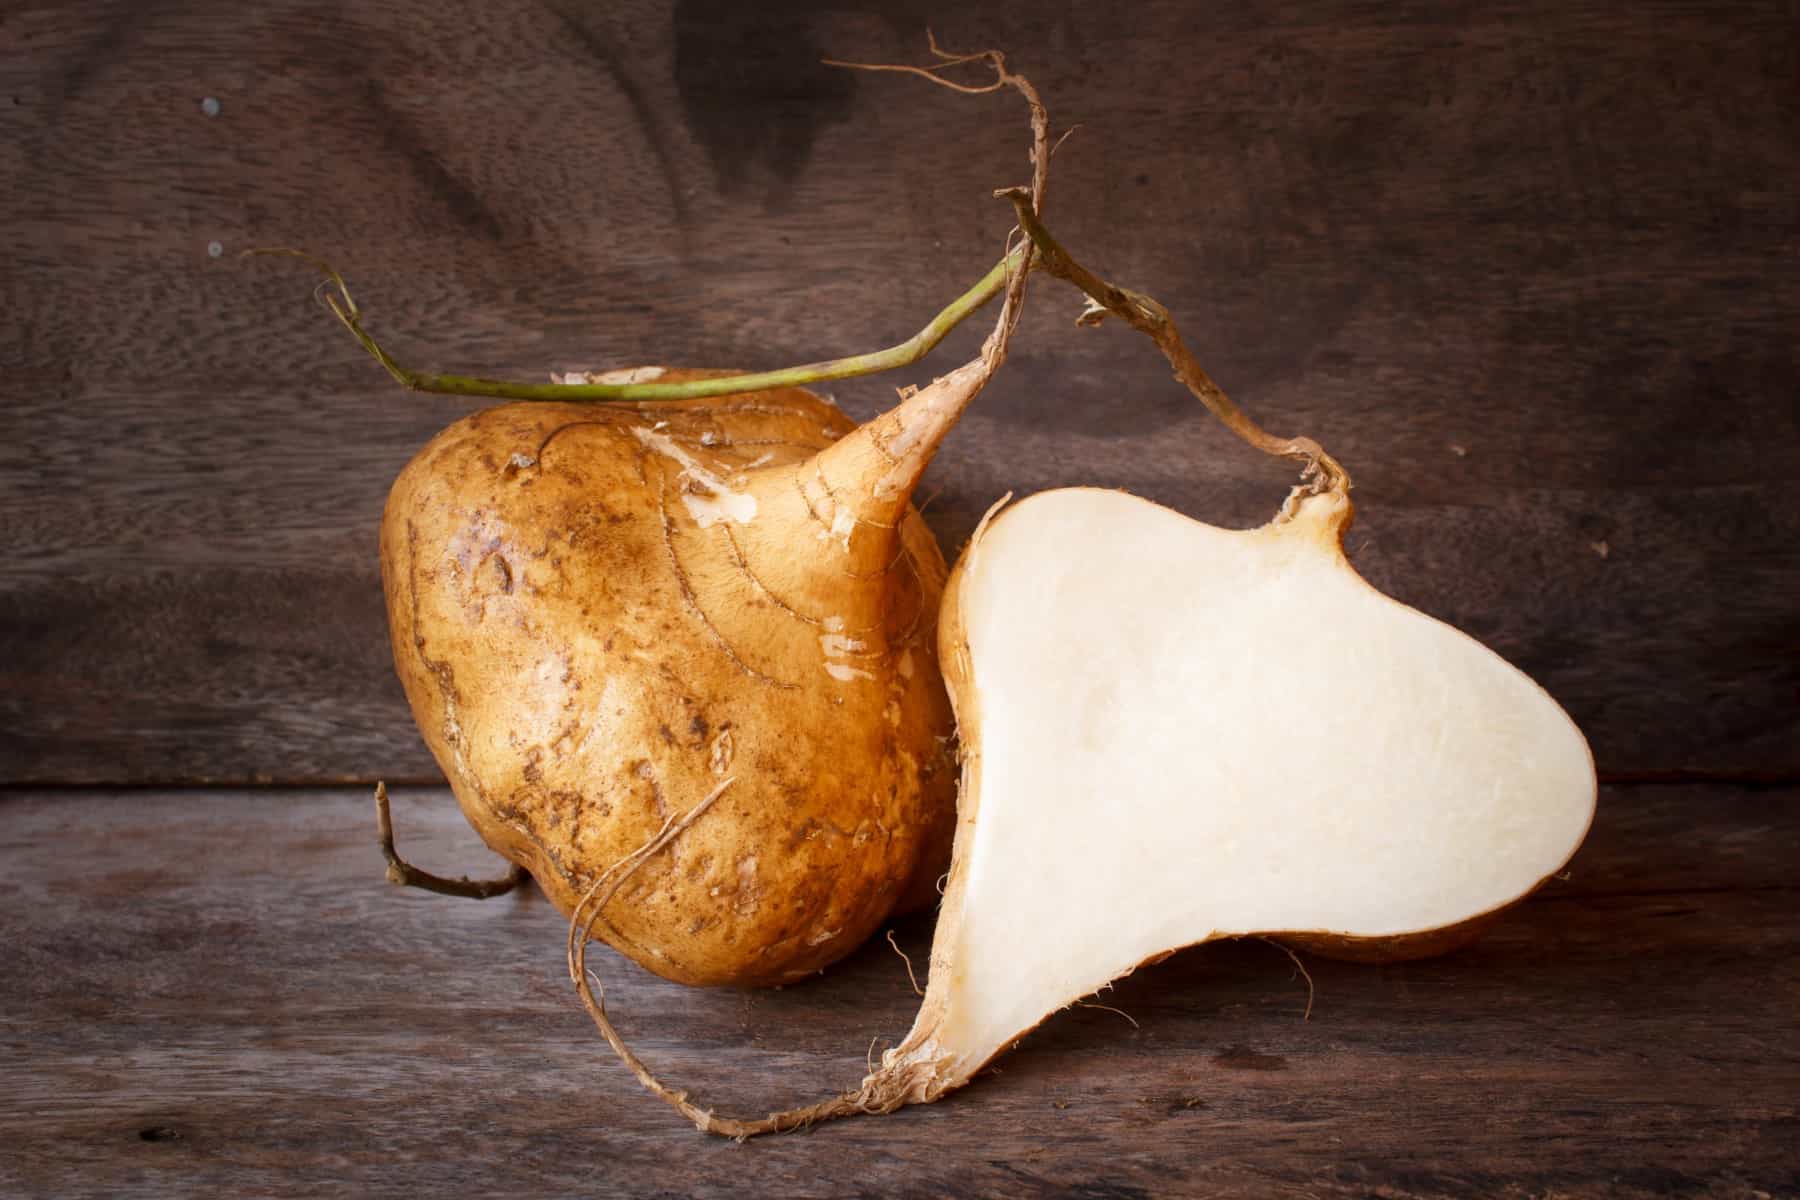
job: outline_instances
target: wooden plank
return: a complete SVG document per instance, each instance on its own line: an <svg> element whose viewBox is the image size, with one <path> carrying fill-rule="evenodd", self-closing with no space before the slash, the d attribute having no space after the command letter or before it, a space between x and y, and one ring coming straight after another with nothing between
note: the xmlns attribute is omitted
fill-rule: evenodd
<svg viewBox="0 0 1800 1200"><path fill-rule="evenodd" d="M937 1105L741 1147L700 1136L639 1088L593 1033L565 977L562 920L534 893L480 904L394 890L383 882L363 792L12 793L0 797L1 1074L7 1081L0 1191L63 1196L465 1194L1091 1196L1743 1196L1800 1190L1800 966L1792 865L1800 854L1800 790L1713 787L1607 788L1594 832L1568 877L1508 916L1477 946L1440 960L1380 968L1307 960L1318 994L1305 1021L1306 989L1280 951L1254 941L1193 949L1123 981L1103 998L1139 1023L1095 1008L1060 1014L974 1086ZM900 962L879 940L815 981L777 992L693 991L655 979L602 950L597 961L624 1033L656 1070L727 1112L805 1101L855 1081L870 1037L903 1034L915 1006ZM442 790L396 797L403 850L440 870L483 872L492 866ZM901 944L922 964L931 930L919 920L901 928Z"/></svg>
<svg viewBox="0 0 1800 1200"><path fill-rule="evenodd" d="M15 7L0 19L0 252L8 262L0 438L0 778L19 782L435 779L387 665L372 539L386 485L414 449L467 405L400 395L307 300L305 274L233 257L248 245L303 245L345 268L379 331L411 362L537 378L546 370L648 361L765 365L868 348L904 335L994 258L1009 222L988 190L1024 177L1017 105L819 67L820 53L917 59L925 14L901 0L874 10L657 3L511 9L451 0L356 7L89 2ZM1770 0L1715 11L1671 2L1384 5L1312 0L1198 11L1174 0L1135 5L1128 22L1101 6L981 3L935 18L947 42L1006 45L1078 132L1058 155L1051 213L1060 235L1104 270L1167 301L1222 382L1273 428L1315 433L1350 466L1359 484L1358 559L1376 582L1483 637L1543 682L1586 727L1604 769L1800 772L1796 418L1800 123L1792 86L1800 45L1790 6ZM1085 483L1128 487L1221 524L1262 521L1287 482L1198 415L1145 345L1117 330L1072 333L1073 296L1045 283L1007 371L951 441L931 479L933 527L953 550L999 493ZM836 389L858 415L892 395L878 379ZM917 373L943 369L980 336L970 328Z"/></svg>

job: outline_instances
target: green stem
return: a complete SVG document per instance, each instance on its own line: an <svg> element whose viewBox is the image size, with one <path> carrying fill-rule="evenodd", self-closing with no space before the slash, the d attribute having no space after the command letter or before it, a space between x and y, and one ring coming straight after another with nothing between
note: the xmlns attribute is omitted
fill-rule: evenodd
<svg viewBox="0 0 1800 1200"><path fill-rule="evenodd" d="M1023 242L909 339L883 350L770 371L692 380L678 383L586 384L531 384L413 370L399 365L362 326L362 315L340 274L326 263L302 252L284 249L254 250L245 253L294 256L314 264L337 291L323 293L325 303L368 353L402 385L412 391L533 401L590 401L635 402L700 398L858 377L910 365L932 351L955 326L1002 292L1011 272L1024 264L1032 251L1030 242Z"/></svg>

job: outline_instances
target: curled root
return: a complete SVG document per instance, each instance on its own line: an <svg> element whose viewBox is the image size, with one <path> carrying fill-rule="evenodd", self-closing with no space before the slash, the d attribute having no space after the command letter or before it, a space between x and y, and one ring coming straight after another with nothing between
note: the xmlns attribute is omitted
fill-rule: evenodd
<svg viewBox="0 0 1800 1200"><path fill-rule="evenodd" d="M899 947L894 932L891 928L887 933L886 940L903 961L908 975L910 984L916 995L923 997L925 993L918 983L910 957Z"/></svg>
<svg viewBox="0 0 1800 1200"><path fill-rule="evenodd" d="M380 844L387 864L386 876L388 881L398 886L414 887L446 895L466 898L485 899L507 894L515 889L526 877L525 869L515 863L503 877L487 880L451 879L426 872L404 861L398 853L395 844L388 794L384 782L377 782L374 795Z"/></svg>
<svg viewBox="0 0 1800 1200"><path fill-rule="evenodd" d="M1113 1013L1123 1018L1136 1029L1141 1029L1139 1022L1128 1013L1121 1009L1112 1006L1086 1001L1074 1001L1076 1007L1099 1010Z"/></svg>
<svg viewBox="0 0 1800 1200"><path fill-rule="evenodd" d="M1299 976L1304 979L1308 990L1308 996L1302 1020L1307 1022L1313 1009L1316 989L1313 979L1300 958L1293 948L1283 943L1267 937L1261 937L1259 939L1283 951L1293 963Z"/></svg>
<svg viewBox="0 0 1800 1200"><path fill-rule="evenodd" d="M833 1097L819 1103L749 1120L716 1116L689 1101L687 1093L664 1085L623 1041L606 1012L603 986L586 964L585 951L603 912L632 874L706 813L735 781L728 777L683 816L672 815L649 841L602 873L577 904L571 916L567 948L569 971L584 1005L602 1036L645 1088L677 1110L701 1131L741 1141L753 1136L790 1131L846 1115L892 1112L912 1100L915 1085L907 1072L872 1072L857 1091Z"/></svg>

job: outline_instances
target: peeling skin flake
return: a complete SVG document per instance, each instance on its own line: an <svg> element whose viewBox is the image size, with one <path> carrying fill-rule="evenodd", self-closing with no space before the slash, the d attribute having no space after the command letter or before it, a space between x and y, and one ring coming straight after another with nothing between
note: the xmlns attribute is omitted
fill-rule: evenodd
<svg viewBox="0 0 1800 1200"><path fill-rule="evenodd" d="M630 385L655 381L666 373L666 368L655 366L615 369L599 372L573 371L563 373L551 372L551 382L564 385Z"/></svg>
<svg viewBox="0 0 1800 1200"><path fill-rule="evenodd" d="M826 672L841 683L857 679L874 679L869 671L838 661L847 657L868 656L868 643L861 638L842 632L845 622L841 616L826 617L823 623L827 632L818 636L822 651L828 661L824 665Z"/></svg>
<svg viewBox="0 0 1800 1200"><path fill-rule="evenodd" d="M819 637L823 650L827 657L838 658L867 653L867 644L863 640L840 633L826 633Z"/></svg>
<svg viewBox="0 0 1800 1200"><path fill-rule="evenodd" d="M612 385L626 385L650 382L658 379L666 373L666 369L659 366L615 369L597 373L590 373L587 378L595 384Z"/></svg>
<svg viewBox="0 0 1800 1200"><path fill-rule="evenodd" d="M734 742L729 728L720 731L712 743L710 763L713 774L723 776L730 765L734 754Z"/></svg>
<svg viewBox="0 0 1800 1200"><path fill-rule="evenodd" d="M709 494L697 495L687 490L681 491L681 498L690 515L700 528L707 528L722 519L741 525L750 523L757 515L758 503L753 495L734 491L721 479L697 461L671 438L653 429L638 427L633 430L636 437L647 447L679 463L682 468L682 475L705 488Z"/></svg>
<svg viewBox="0 0 1800 1200"><path fill-rule="evenodd" d="M837 508L830 529L830 534L841 541L847 551L849 547L850 536L854 528L856 521L854 513L846 506L840 504Z"/></svg>

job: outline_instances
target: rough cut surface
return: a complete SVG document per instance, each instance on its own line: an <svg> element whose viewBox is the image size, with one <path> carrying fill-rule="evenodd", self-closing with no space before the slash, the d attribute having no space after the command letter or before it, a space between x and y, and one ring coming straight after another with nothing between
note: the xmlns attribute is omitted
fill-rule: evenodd
<svg viewBox="0 0 1800 1200"><path fill-rule="evenodd" d="M1351 505L1336 493L1305 498L1291 517L1249 532L1223 531L1125 493L1066 488L1033 497L1001 514L967 549L950 583L940 649L962 727L964 772L955 859L932 953L932 982L913 1032L883 1068L913 1079L920 1100L954 1086L1046 1016L1165 951L1222 937L1301 933L1315 950L1346 942L1359 957L1404 957L1449 949L1478 930L1475 921L1527 895L1569 860L1592 822L1597 784L1587 742L1562 709L1535 683L1471 637L1386 597L1358 577L1340 548Z"/></svg>
<svg viewBox="0 0 1800 1200"><path fill-rule="evenodd" d="M843 494L843 463L814 461L817 451L854 452L850 421L829 404L796 389L711 400L635 406L515 404L474 414L441 433L401 473L388 502L380 539L395 662L420 729L470 821L496 851L526 866L565 914L597 877L730 780L707 817L632 876L596 931L651 970L686 983L771 983L800 977L847 953L898 905L934 900L952 822L955 775L946 747L953 727L935 659L935 621L946 568L933 539L900 494L893 524L865 522Z"/></svg>

